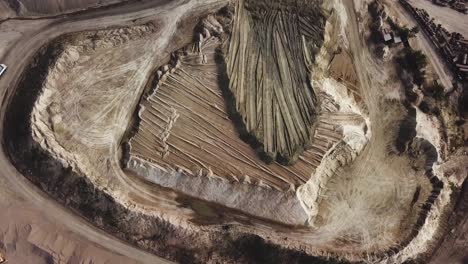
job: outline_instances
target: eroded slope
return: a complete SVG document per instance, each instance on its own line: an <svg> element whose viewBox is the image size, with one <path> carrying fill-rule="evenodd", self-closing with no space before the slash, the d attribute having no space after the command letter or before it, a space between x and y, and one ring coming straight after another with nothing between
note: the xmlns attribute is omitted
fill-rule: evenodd
<svg viewBox="0 0 468 264"><path fill-rule="evenodd" d="M229 87L236 110L242 117L240 121L245 128L244 136L259 144L259 152L264 153L265 159L270 161L278 159L286 164L295 162L305 149L310 148L311 137L318 113L319 103L315 92L310 81L310 72L313 71L315 56L322 46L325 22L325 16L320 6L322 1L238 1L234 18L229 44L226 53L227 74L229 78Z"/></svg>

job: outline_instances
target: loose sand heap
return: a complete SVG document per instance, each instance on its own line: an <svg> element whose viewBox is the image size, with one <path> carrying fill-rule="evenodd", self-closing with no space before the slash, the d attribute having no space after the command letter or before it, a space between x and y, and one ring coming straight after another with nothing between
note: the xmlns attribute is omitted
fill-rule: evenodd
<svg viewBox="0 0 468 264"><path fill-rule="evenodd" d="M37 65L45 65L46 75L36 74L37 95L28 94L33 105L30 114L13 110L12 118L30 118L30 127L20 128L15 142L10 147L14 161L28 163L19 167L49 173L48 177L30 178L67 205L75 209L97 225L130 242L168 258L179 261L181 255L192 251L191 260L202 262L248 262L247 257L236 251L244 236L257 235L274 245L273 249L286 248L317 256L359 261L402 262L429 251L437 236L444 210L450 203L450 179L443 174L454 165L434 169L436 162L443 165L449 156L440 154L448 142L441 135L435 120L394 96L390 99L376 86L389 87L395 84L385 75L370 71L376 66L360 40L353 7L344 1L259 1L241 0L211 14L186 21L190 7L179 7L174 11L179 17L123 28L78 33L60 38L45 50ZM19 147L29 146L25 151L14 152ZM49 164L48 170L38 169L42 164Z"/></svg>
<svg viewBox="0 0 468 264"><path fill-rule="evenodd" d="M1 212L9 217L0 218L0 263L27 263L35 264L58 263L68 263L72 264L85 263L138 263L135 261L125 257L107 252L99 245L90 243L75 235L69 233L64 230L55 223L45 220L46 217L40 211L24 202L16 199L11 200L2 200L1 207L7 209Z"/></svg>

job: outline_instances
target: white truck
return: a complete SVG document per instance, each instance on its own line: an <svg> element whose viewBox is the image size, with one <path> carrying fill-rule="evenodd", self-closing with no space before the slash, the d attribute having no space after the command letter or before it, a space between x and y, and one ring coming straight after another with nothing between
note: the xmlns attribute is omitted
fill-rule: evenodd
<svg viewBox="0 0 468 264"><path fill-rule="evenodd" d="M6 65L2 64L0 64L0 76L2 76L2 74L6 71L7 67Z"/></svg>

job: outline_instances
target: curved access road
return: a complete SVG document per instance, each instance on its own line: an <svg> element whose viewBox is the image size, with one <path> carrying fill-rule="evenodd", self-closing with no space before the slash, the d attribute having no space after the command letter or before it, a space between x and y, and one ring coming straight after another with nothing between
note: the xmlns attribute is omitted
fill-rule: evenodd
<svg viewBox="0 0 468 264"><path fill-rule="evenodd" d="M105 7L84 12L52 18L37 19L35 26L25 29L21 36L2 48L4 54L0 54L0 62L9 66L6 73L0 79L0 138L4 139L4 128L5 112L19 82L22 74L40 48L59 36L68 33L117 26L126 26L162 18L169 18L171 12L176 6L187 5L191 7L207 9L223 1L217 0L144 0L142 1L132 1L110 7ZM111 251L143 263L170 263L165 260L135 247L108 234L92 225L82 218L61 205L39 189L18 172L9 160L6 150L3 145L0 151L0 180L8 185L6 187L36 208L40 208L46 215L50 216L51 220L86 239ZM31 20L25 21L10 19L8 23L31 23ZM0 23L0 37L2 34L2 23ZM187 8L189 13L194 8ZM173 26L177 23L169 23Z"/></svg>

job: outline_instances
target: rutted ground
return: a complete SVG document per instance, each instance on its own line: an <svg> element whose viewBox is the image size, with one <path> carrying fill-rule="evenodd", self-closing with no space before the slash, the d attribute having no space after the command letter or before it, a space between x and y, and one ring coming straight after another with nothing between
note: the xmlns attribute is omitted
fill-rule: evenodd
<svg viewBox="0 0 468 264"><path fill-rule="evenodd" d="M154 58L146 54L154 52L158 47L152 43L151 35L157 30L158 25L149 24L128 29L118 29L106 32L86 33L63 41L61 45L63 50L54 64L53 70L49 72L43 91L36 104L32 114L33 134L36 141L41 143L44 148L53 149L58 158L78 172L88 175L97 175L96 171L86 169L94 166L89 164L96 158L104 158L108 145L116 140L115 134L122 134L130 117L126 109L132 108L136 101L127 99L138 97L140 90L129 87L143 87ZM89 152L83 149L93 149Z"/></svg>
<svg viewBox="0 0 468 264"><path fill-rule="evenodd" d="M129 0L57 0L5 0L0 3L0 20L19 17L30 17L51 16L65 14L109 5L124 2Z"/></svg>
<svg viewBox="0 0 468 264"><path fill-rule="evenodd" d="M321 107L312 147L291 167L262 164L249 145L236 137L236 130L229 119L218 80L220 61L215 57L224 39L212 31L206 34L207 23L199 30L193 51L188 50L160 72L151 73L155 66L164 65L161 50L166 51L169 39L160 39L161 35L173 35L177 19L172 17L170 25L154 23L127 28L82 33L58 40L60 51L49 70L31 117L34 139L72 171L86 177L97 189L125 208L111 212L111 221L116 215L132 219L137 214L141 225L131 229L138 234L123 234L130 241L161 254L164 247L152 238L163 236L166 242L175 239L183 241L182 249L197 251L197 246L207 250L218 241L211 234L235 235L244 233L257 234L277 245L304 250L309 254L332 255L357 260L368 259L385 260L385 252L402 261L424 251L426 234L434 235L438 222L431 223L428 234L416 232L425 228L427 215L442 209L447 202L447 185L436 187L440 181L432 173L434 147L425 141L409 139L399 156L393 148L401 120L412 116L410 108L386 99L374 86L378 82L371 79L367 70L356 71L354 68L371 65L355 35L357 31L350 11L339 1L329 1L324 7L330 14L324 29L324 42L315 59L317 67L310 77ZM151 74L156 75L156 89L142 100L139 130L131 141L131 156L128 166L147 179L175 191L148 184L132 173L124 174L119 167L118 146L133 112ZM353 62L352 66L336 67L337 61ZM304 226L295 229L270 220ZM165 227L152 236L150 231L160 225ZM333 69L332 77L326 74L331 61ZM200 221L206 224L211 220L212 225L200 227L196 223ZM196 246L189 242L194 236L200 241ZM247 165L250 176L238 169ZM285 208L294 208L294 214L289 214ZM190 5L174 12L183 13ZM400 251L399 245L412 247ZM226 229L220 225L235 224ZM435 202L437 209L430 209ZM192 30L184 33L189 36Z"/></svg>

